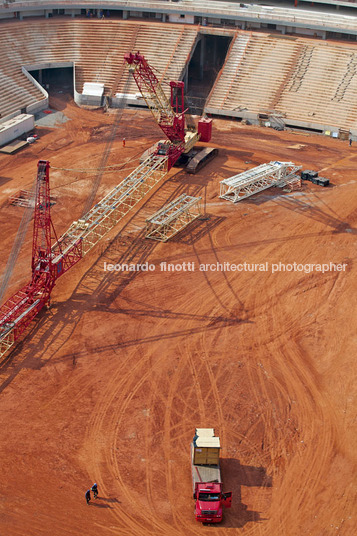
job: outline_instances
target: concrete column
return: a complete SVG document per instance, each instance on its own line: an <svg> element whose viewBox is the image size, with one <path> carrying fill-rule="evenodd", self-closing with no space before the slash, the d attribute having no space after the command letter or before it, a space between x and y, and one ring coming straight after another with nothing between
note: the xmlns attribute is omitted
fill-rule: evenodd
<svg viewBox="0 0 357 536"><path fill-rule="evenodd" d="M282 26L281 31L281 32L284 36L286 33L286 27L284 26Z"/></svg>
<svg viewBox="0 0 357 536"><path fill-rule="evenodd" d="M322 35L322 39L325 40L326 40L326 31L323 31Z"/></svg>
<svg viewBox="0 0 357 536"><path fill-rule="evenodd" d="M71 17L74 18L75 18L75 13L73 9L71 12Z"/></svg>
<svg viewBox="0 0 357 536"><path fill-rule="evenodd" d="M39 83L42 87L42 78L43 78L42 76L43 72L42 74L42 69L40 69L39 72Z"/></svg>
<svg viewBox="0 0 357 536"><path fill-rule="evenodd" d="M128 19L129 12L125 10L123 10L123 18L124 20Z"/></svg>
<svg viewBox="0 0 357 536"><path fill-rule="evenodd" d="M188 66L186 66L186 67L183 78L184 86L184 91L186 95L188 88Z"/></svg>
<svg viewBox="0 0 357 536"><path fill-rule="evenodd" d="M200 80L203 80L204 67L205 57L205 37L206 36L202 35L201 40L200 63Z"/></svg>
<svg viewBox="0 0 357 536"><path fill-rule="evenodd" d="M162 15L162 22L166 22L166 15L164 12Z"/></svg>
<svg viewBox="0 0 357 536"><path fill-rule="evenodd" d="M19 13L18 19L19 17L19 20L23 20L23 14L21 12L17 12Z"/></svg>
<svg viewBox="0 0 357 536"><path fill-rule="evenodd" d="M215 39L214 43L213 58L213 62L214 68L216 67L217 51L217 42Z"/></svg>
<svg viewBox="0 0 357 536"><path fill-rule="evenodd" d="M45 12L45 18L49 18L49 13L46 9Z"/></svg>

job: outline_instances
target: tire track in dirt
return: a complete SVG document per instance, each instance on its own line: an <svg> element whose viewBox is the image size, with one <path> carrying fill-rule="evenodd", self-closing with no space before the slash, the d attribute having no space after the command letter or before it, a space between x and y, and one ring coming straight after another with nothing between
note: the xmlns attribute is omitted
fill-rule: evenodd
<svg viewBox="0 0 357 536"><path fill-rule="evenodd" d="M131 490L127 486L124 481L119 468L119 464L116 453L118 448L117 444L120 439L119 428L125 415L130 413L129 408L130 403L134 396L142 387L147 380L151 377L153 370L147 367L146 358L138 360L136 364L123 378L122 373L118 373L111 382L110 388L106 390L106 394L103 398L105 401L95 424L91 429L91 434L95 437L104 433L100 429L116 395L120 391L120 398L121 403L117 403L121 410L112 415L111 422L112 426L108 424L109 432L109 436L108 447L111 453L107 454L107 469L119 483L121 496L125 497L129 503L133 512L131 515L124 513L120 507L114 506L112 513L120 523L124 523L128 531L127 534L142 534L143 531L148 534L164 534L167 529L167 525L149 514L150 524L150 529L139 520L142 514L143 507L137 506ZM155 364L155 368L160 368L162 363L165 359L165 353L162 351L162 356ZM153 506L150 486L146 488L149 494L148 500L149 506ZM146 514L150 513L150 509L144 508ZM138 375L142 377L139 381L135 380ZM135 512L139 509L139 519ZM92 455L95 460L94 451Z"/></svg>
<svg viewBox="0 0 357 536"><path fill-rule="evenodd" d="M165 521L161 521L160 518L157 519L153 517L150 529L146 529L146 533L155 534L167 534L168 529L170 530L170 534L175 534L176 532L171 529L173 529L172 525L168 525ZM148 371L143 380L151 379L153 371L160 371L162 363L167 358L165 352L164 347L161 352L162 356L155 364L155 368ZM152 489L149 484L149 488L147 487L148 492L149 490L149 504L154 508L154 503L152 497ZM149 478L149 481L151 481L150 473L147 473L147 477ZM182 534L181 529L176 534ZM150 383L151 386L151 380ZM167 469L167 467L164 468Z"/></svg>
<svg viewBox="0 0 357 536"><path fill-rule="evenodd" d="M299 407L298 417L299 421L299 429L304 434L301 443L302 448L298 450L296 454L300 459L297 463L297 467L292 469L298 473L294 479L296 490L294 497L289 499L289 505L284 501L280 503L281 513L281 524L286 534L296 529L297 521L294 511L298 511L302 519L304 507L315 500L315 493L321 484L323 475L327 472L328 461L333 455L333 447L336 436L335 424L330 420L329 412L325 409L328 404L324 399L310 374L302 365L303 359L298 347L285 345L284 358L279 361L280 370L284 375L288 385L292 386L294 398L298 401ZM313 423L318 421L323 422L322 433ZM282 483L282 490L288 484L285 477ZM283 362L285 358L290 363L288 368ZM278 348L275 355L279 355ZM301 462L304 466L301 471ZM294 462L294 458L290 463Z"/></svg>
<svg viewBox="0 0 357 536"><path fill-rule="evenodd" d="M205 371L208 378L208 386L203 390L207 393L204 400L206 408L209 408L210 414L211 419L214 412L214 422L216 422L219 430L219 436L221 441L221 445L225 445L225 420L222 405L222 400L217 387L216 379L209 361L210 357L207 351L209 347L208 341L206 341L206 334L202 333L200 338L199 345L199 352L201 363L201 368L205 368ZM213 525L210 533L218 536L221 532L221 527ZM223 516L227 516L227 512L224 512ZM215 411L211 411L213 407ZM212 396L213 400L211 398L211 392ZM194 363L192 363L193 367Z"/></svg>
<svg viewBox="0 0 357 536"><path fill-rule="evenodd" d="M88 424L86 442L88 446L89 456L92 460L92 466L93 474L97 475L96 479L101 482L104 493L110 494L105 484L106 479L98 460L98 437L106 437L106 443L102 453L104 460L105 468L111 475L113 480L119 480L121 494L127 498L130 504L136 504L127 490L121 476L116 455L116 437L118 426L124 414L129 401L127 395L129 392L133 396L135 392L130 390L136 380L134 374L143 366L140 360L132 367L130 365L131 355L129 354L124 361L117 373L115 373L104 391L93 413L93 417ZM132 534L136 534L136 530L145 531L146 527L136 519L134 514L124 513L121 508L114 503L111 513L119 522L124 522L128 530L133 530ZM145 380L143 377L141 382L136 383L137 390ZM108 425L105 425L105 420L110 413ZM111 412L110 410L114 407L118 408L117 411ZM129 372L123 375L123 370L129 370ZM112 405L115 399L117 399L115 406Z"/></svg>
<svg viewBox="0 0 357 536"><path fill-rule="evenodd" d="M166 402L166 409L164 415L164 422L163 431L164 437L163 442L164 448L165 466L167 467L166 478L166 484L167 496L171 505L174 525L180 535L182 533L183 525L182 517L175 507L175 503L174 478L172 466L170 463L171 455L171 434L172 430L171 419L175 409L175 399L180 391L180 384L183 380L183 376L187 368L187 357L186 343L183 344L184 348L179 347L179 362L174 374L174 376L171 380ZM193 376L193 383L196 387L193 392L196 393L199 388L197 377ZM183 411L181 423L178 425L182 429L185 418L185 414ZM183 404L183 400L181 396L179 402L182 403L186 410L189 411L189 406ZM188 398L193 406L192 390L191 394ZM191 530L186 525L187 534L191 534ZM189 325L193 324L190 321ZM188 379L186 375L186 381Z"/></svg>
<svg viewBox="0 0 357 536"><path fill-rule="evenodd" d="M294 323L275 309L274 313L270 315L271 326L268 330L277 335L274 340L262 330L258 330L256 351L260 361L266 362L267 355L273 355L274 368L278 370L289 390L289 395L285 389L279 389L279 381L275 379L274 384L274 402L278 397L277 387L282 394L280 401L281 418L285 420L282 401L288 397L292 400L299 400L298 428L308 430L308 435L304 437L305 444L313 441L316 432L311 422L311 415L317 420L325 421L325 413L323 409L325 402L319 392L309 371L304 369L302 356L298 348L289 336L290 327ZM285 498L282 490L290 484L286 480L286 476L293 464L296 453L290 458L288 466L282 479L279 496L283 496L278 508L272 512L270 523L275 527L276 535L298 534L297 521L293 512L303 512L303 506L313 500L315 492L321 480L326 463L331 453L333 438L333 427L328 426L324 428L323 436L319 435L317 445L315 440L315 446L311 455L311 460L305 458L306 452L304 447L304 471L298 470L294 482L297 487L297 491L293 499L286 493L290 503L285 502ZM274 473L279 475L279 469L274 462L282 448L285 464L288 460L285 453L284 434L276 434L269 432L266 434ZM257 397L262 393L269 401L269 395L261 374L259 376L259 389L255 391L255 378L250 374L250 383L253 395ZM263 417L266 430L273 430L276 422L269 406L266 413ZM279 325L286 325L286 332L279 332Z"/></svg>

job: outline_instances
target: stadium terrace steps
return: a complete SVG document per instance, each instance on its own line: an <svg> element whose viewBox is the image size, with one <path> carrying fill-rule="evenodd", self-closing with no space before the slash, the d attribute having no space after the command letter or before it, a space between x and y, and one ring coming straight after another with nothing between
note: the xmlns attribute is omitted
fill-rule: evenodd
<svg viewBox="0 0 357 536"><path fill-rule="evenodd" d="M137 35L135 49L140 51L145 57L150 65L155 66L155 71L159 80L179 80L184 69L186 61L191 51L195 41L197 33L197 29L193 28L185 28L183 32L181 27L165 27L161 29L155 24L153 28L148 25L141 25ZM123 92L125 88L126 93L134 94L138 91L135 82L126 70L126 72L118 86L117 92Z"/></svg>
<svg viewBox="0 0 357 536"><path fill-rule="evenodd" d="M297 37L292 40L273 35L238 31L236 38L222 71L212 90L206 106L206 111L218 110L228 115L230 111L247 112L254 114L267 111L281 114L287 123L294 120L322 125L334 125L347 128L357 128L357 54L351 46L323 41L309 40Z"/></svg>
<svg viewBox="0 0 357 536"><path fill-rule="evenodd" d="M286 47L284 41L276 39L264 34L251 34L248 43L246 34L239 33L230 54L233 65L237 64L234 79L230 81L230 88L223 101L219 103L220 97L224 95L224 86L220 91L216 100L216 88L207 106L228 109L243 108L256 113L268 108L274 97L274 93L282 81L292 62L296 46ZM221 76L220 81L222 86L224 85L225 77ZM224 69L230 70L228 60Z"/></svg>
<svg viewBox="0 0 357 536"><path fill-rule="evenodd" d="M102 20L64 19L37 19L35 25L33 20L27 20L2 24L2 30L0 34L0 48L3 52L0 56L0 93L6 97L0 100L0 115L4 117L39 101L45 97L27 78L22 72L21 66L51 63L70 62L75 63L76 91L81 93L85 82L104 83L106 96L124 90L132 95L138 92L132 77L129 78L127 69L123 69L125 52L140 50L158 71L158 77L165 75L169 79L179 79L197 36L197 28L193 28L155 23Z"/></svg>
<svg viewBox="0 0 357 536"><path fill-rule="evenodd" d="M0 94L0 113L3 118L43 99L44 95L23 74L20 66L66 62L75 64L76 91L81 93L85 82L104 83L105 95L120 93L136 94L138 88L122 62L125 52L139 50L156 69L159 81L180 79L197 37L197 27L148 22L88 19L65 19L55 18L18 21L4 22L0 34ZM269 111L281 114L287 123L294 120L310 124L331 125L347 128L357 128L357 53L351 45L297 37L287 39L283 36L238 30L235 34L224 65L207 100L206 112L214 111L228 115L249 113L256 114Z"/></svg>
<svg viewBox="0 0 357 536"><path fill-rule="evenodd" d="M299 120L350 127L357 124L356 104L357 100L357 56L351 50L334 45L328 46L316 44L313 48L308 66L297 87L293 84L283 92L278 104L279 110Z"/></svg>

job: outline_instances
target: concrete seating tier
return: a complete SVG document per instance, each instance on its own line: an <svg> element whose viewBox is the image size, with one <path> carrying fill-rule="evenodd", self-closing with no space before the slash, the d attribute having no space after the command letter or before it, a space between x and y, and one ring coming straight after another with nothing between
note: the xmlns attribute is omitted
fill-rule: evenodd
<svg viewBox="0 0 357 536"><path fill-rule="evenodd" d="M357 54L353 46L304 38L238 31L222 71L212 90L206 106L207 111L218 110L229 115L229 111L254 113L269 112L282 115L286 123L296 120L301 122L350 128L357 126Z"/></svg>
<svg viewBox="0 0 357 536"><path fill-rule="evenodd" d="M5 22L1 24L0 41L0 90L2 97L0 104L0 113L2 118L44 98L43 94L28 80L21 70L21 66L66 62L73 62L75 66L77 92L81 93L85 82L93 82L104 83L106 95L114 95L124 89L128 93L135 93L139 90L131 78L127 84L128 74L123 58L126 52L140 50L158 71L158 77L178 78L184 69L186 60L192 49L197 33L197 29L179 25L175 26L166 24L111 20L55 18Z"/></svg>

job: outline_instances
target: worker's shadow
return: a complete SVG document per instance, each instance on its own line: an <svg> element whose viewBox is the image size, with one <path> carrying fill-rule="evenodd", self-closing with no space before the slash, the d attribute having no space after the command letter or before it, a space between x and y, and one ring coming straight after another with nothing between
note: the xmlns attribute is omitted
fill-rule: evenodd
<svg viewBox="0 0 357 536"><path fill-rule="evenodd" d="M239 460L230 458L221 460L222 479L224 484L224 492L232 491L232 507L224 512L223 525L227 527L243 528L248 522L261 523L267 519L262 517L260 512L248 509L247 505L242 502L242 487L252 487L261 488L259 491L259 498L263 494L268 501L271 494L272 482L272 477L267 475L265 467L247 466L240 464Z"/></svg>
<svg viewBox="0 0 357 536"><path fill-rule="evenodd" d="M98 508L111 508L113 507L108 504L103 504L96 502L91 502L90 501L89 506L94 506Z"/></svg>
<svg viewBox="0 0 357 536"><path fill-rule="evenodd" d="M121 501L120 501L116 498L111 498L103 497L98 495L97 499L103 501L107 502L108 503L121 503Z"/></svg>

